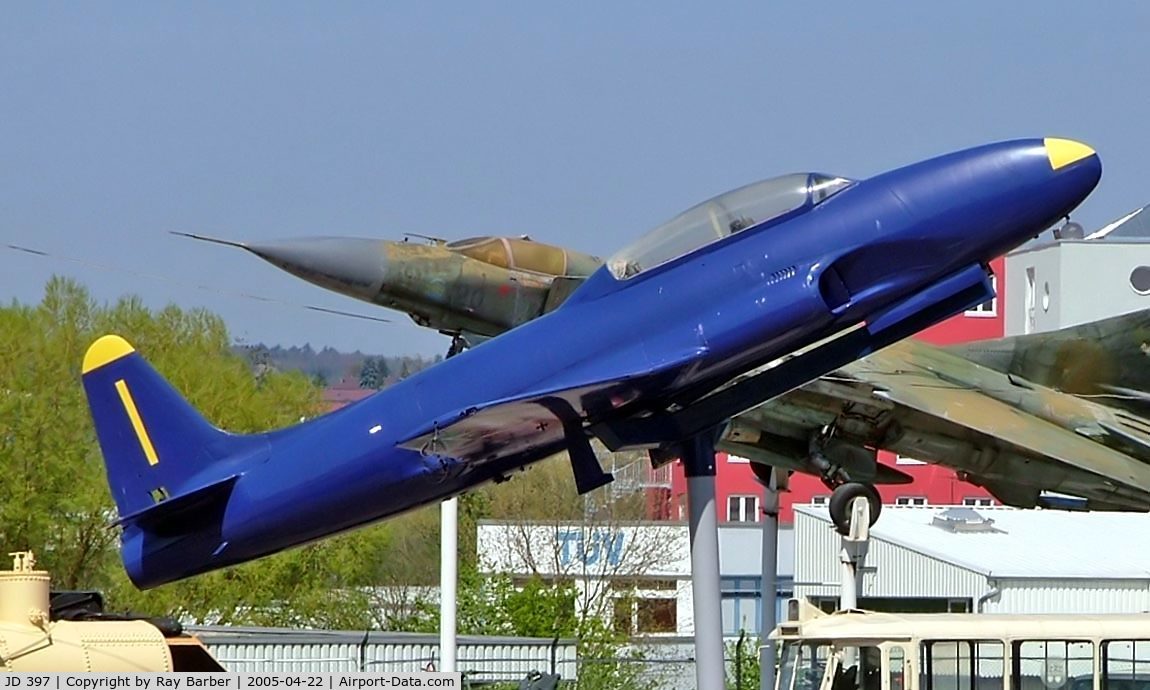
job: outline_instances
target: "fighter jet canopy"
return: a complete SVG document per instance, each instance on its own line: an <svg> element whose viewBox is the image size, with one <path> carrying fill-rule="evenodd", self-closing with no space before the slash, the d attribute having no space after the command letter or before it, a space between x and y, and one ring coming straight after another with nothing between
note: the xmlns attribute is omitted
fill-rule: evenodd
<svg viewBox="0 0 1150 690"><path fill-rule="evenodd" d="M474 259L497 266L555 276L588 276L601 266L601 259L561 247L533 241L529 239L495 236L480 236L446 243L446 248Z"/></svg>
<svg viewBox="0 0 1150 690"><path fill-rule="evenodd" d="M804 211L818 204L853 183L850 179L815 173L796 173L758 182L724 193L686 211L660 226L617 254L608 261L609 270L616 279L627 279L743 230Z"/></svg>

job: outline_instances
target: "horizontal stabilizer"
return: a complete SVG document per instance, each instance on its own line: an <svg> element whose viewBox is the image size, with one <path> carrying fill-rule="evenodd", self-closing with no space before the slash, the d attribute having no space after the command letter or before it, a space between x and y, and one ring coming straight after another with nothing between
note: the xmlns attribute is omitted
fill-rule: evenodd
<svg viewBox="0 0 1150 690"><path fill-rule="evenodd" d="M193 530L202 525L217 521L220 514L225 506L239 475L230 475L225 478L174 497L163 498L156 504L120 517L116 524L127 525L131 524L160 536L171 536Z"/></svg>

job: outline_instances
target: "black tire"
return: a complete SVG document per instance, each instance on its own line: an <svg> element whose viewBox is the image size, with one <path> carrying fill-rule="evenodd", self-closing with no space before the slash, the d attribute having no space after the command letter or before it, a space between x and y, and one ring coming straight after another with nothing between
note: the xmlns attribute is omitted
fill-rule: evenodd
<svg viewBox="0 0 1150 690"><path fill-rule="evenodd" d="M870 513L870 525L874 525L880 515L882 504L880 495L873 485L856 482L849 482L839 486L833 491L828 506L831 518L838 532L843 535L849 534L850 528L850 506L855 498L863 497L867 499Z"/></svg>

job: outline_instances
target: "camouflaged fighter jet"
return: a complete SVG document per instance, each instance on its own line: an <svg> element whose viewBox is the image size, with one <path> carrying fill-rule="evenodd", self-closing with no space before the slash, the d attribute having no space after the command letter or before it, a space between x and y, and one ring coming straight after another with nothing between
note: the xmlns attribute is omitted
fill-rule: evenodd
<svg viewBox="0 0 1150 690"><path fill-rule="evenodd" d="M724 433L722 448L755 461L760 472L766 466L819 474L830 487L846 481L875 483L909 481L909 477L876 461L877 448L954 468L962 479L984 487L1006 505L1074 510L1148 511L1150 503L1150 309L1058 331L939 347L907 339L837 370L737 417ZM846 527L844 510L834 510L839 529Z"/></svg>
<svg viewBox="0 0 1150 690"><path fill-rule="evenodd" d="M448 357L556 308L589 276L603 264L598 257L520 237L483 236L453 241L419 235L408 235L428 243L343 237L314 237L256 243L239 242L190 233L175 232L180 236L242 248L294 275L319 286L361 300L407 313L416 323L453 337Z"/></svg>

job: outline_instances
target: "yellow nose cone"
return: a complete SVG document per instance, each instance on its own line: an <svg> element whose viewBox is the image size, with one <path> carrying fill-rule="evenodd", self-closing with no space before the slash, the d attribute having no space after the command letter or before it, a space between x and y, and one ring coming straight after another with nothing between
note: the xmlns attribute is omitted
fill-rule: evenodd
<svg viewBox="0 0 1150 690"><path fill-rule="evenodd" d="M1056 170L1093 155L1095 151L1087 145L1072 140L1055 138L1045 138L1044 143L1052 169Z"/></svg>

